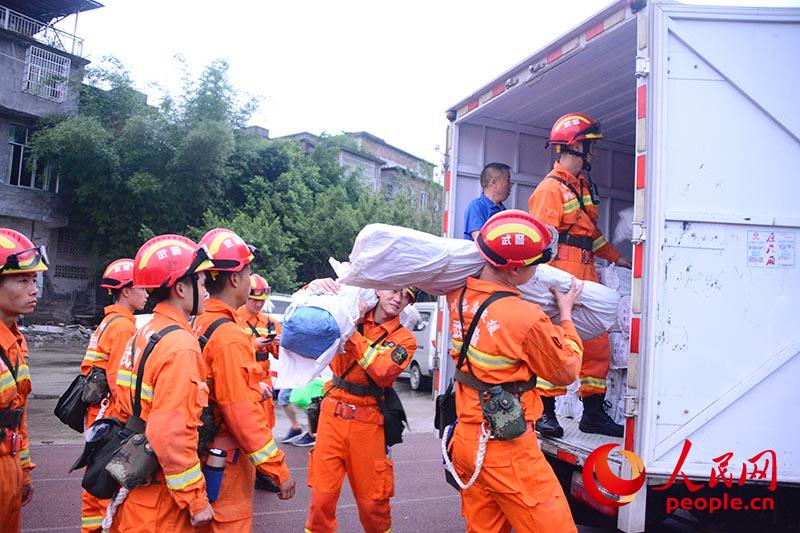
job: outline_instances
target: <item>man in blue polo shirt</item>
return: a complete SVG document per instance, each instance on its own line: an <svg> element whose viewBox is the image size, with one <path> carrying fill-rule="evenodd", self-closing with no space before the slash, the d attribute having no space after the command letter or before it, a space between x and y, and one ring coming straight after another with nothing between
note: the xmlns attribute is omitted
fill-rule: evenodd
<svg viewBox="0 0 800 533"><path fill-rule="evenodd" d="M482 194L471 202L466 209L464 221L464 238L472 241L486 221L493 215L506 209L502 202L508 198L511 190L510 173L510 167L502 163L493 162L486 165L479 176L482 189Z"/></svg>

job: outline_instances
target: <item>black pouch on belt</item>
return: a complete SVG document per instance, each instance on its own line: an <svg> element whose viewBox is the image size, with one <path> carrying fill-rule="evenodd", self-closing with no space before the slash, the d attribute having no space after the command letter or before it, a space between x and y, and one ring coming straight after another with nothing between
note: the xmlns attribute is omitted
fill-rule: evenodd
<svg viewBox="0 0 800 533"><path fill-rule="evenodd" d="M83 402L89 405L96 405L102 402L106 397L109 392L109 387L105 369L98 367L93 367L87 375L81 398Z"/></svg>
<svg viewBox="0 0 800 533"><path fill-rule="evenodd" d="M480 401L482 414L488 425L492 436L500 440L511 440L525 433L527 428L524 411L518 398L513 394L505 390L502 385L495 385L480 395Z"/></svg>
<svg viewBox="0 0 800 533"><path fill-rule="evenodd" d="M105 470L106 466L125 441L131 434L117 418L103 418L95 421L86 431L86 443L82 454L72 466L70 471L86 467L81 484L84 489L97 498L106 499L113 497L119 486L118 482Z"/></svg>
<svg viewBox="0 0 800 533"><path fill-rule="evenodd" d="M312 433L316 434L318 427L321 405L322 397L316 397L311 399L309 406L306 410L307 415L310 429Z"/></svg>
<svg viewBox="0 0 800 533"><path fill-rule="evenodd" d="M105 467L106 471L121 485L130 490L146 483L156 471L159 465L158 460L144 433L134 433L125 440Z"/></svg>

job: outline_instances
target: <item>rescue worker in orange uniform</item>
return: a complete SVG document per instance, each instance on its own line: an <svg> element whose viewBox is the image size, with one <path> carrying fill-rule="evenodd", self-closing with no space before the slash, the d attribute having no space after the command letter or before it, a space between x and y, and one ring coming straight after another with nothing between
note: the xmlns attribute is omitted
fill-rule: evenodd
<svg viewBox="0 0 800 533"><path fill-rule="evenodd" d="M529 212L544 223L555 227L559 234L558 254L551 262L552 266L567 271L581 280L599 281L594 262L595 255L622 267L631 268L631 262L620 254L604 237L597 225L598 213L598 199L596 188L588 176L597 141L603 138L599 122L583 114L571 113L559 118L553 126L548 143L554 146L558 157L553 169L537 186L528 201ZM605 333L595 338L583 341L584 352L579 391L584 403L584 410L579 426L581 431L619 437L623 436L623 428L609 417L604 408L606 381L611 359L611 349L608 334ZM566 393L566 386L540 379L538 386L544 398L544 415L535 428L544 436L560 437L564 433L555 415L555 397Z"/></svg>
<svg viewBox="0 0 800 533"><path fill-rule="evenodd" d="M272 372L270 366L270 356L277 359L279 355L281 324L261 311L268 300L271 290L266 280L261 275L250 273L250 292L246 303L237 309L237 315L244 324L244 330L253 342L256 352L256 359L262 367L265 373L262 388L264 395L263 406L271 429L275 427L275 417L274 404L272 398Z"/></svg>
<svg viewBox="0 0 800 533"><path fill-rule="evenodd" d="M491 217L479 232L475 243L486 262L480 276L468 278L466 286L447 294L451 320L452 356L456 363L466 335L481 305L495 293L506 292L508 296L490 302L481 315L469 343L465 359L456 375L456 410L458 418L449 448L456 473L466 483L476 469L478 451L488 423L482 412L480 396L490 387L500 384L520 401L527 430L515 438L500 440L486 434L484 462L473 484L460 492L468 532L549 532L576 531L567 501L559 483L539 447L533 425L543 410L536 386L536 375L558 384L569 384L577 378L583 347L571 319L572 306L582 287L575 282L568 293L554 292L561 315L561 325L554 325L538 305L521 299L517 288L532 278L537 265L548 261L552 255L553 231L523 210L507 210Z"/></svg>
<svg viewBox="0 0 800 533"><path fill-rule="evenodd" d="M43 247L37 247L25 236L11 229L0 228L0 509L2 513L1 530L13 533L21 531L21 508L31 501L34 492L30 472L36 466L31 461L28 442L27 413L27 401L32 389L28 364L28 352L26 340L18 328L16 322L19 316L33 313L37 302L38 290L36 284L37 272L47 271L46 255Z"/></svg>
<svg viewBox="0 0 800 533"><path fill-rule="evenodd" d="M315 533L331 533L337 531L336 506L346 473L355 498L362 527L366 533L383 533L391 530L390 498L394 495L393 461L387 454L382 417L373 387L390 388L402 371L410 364L416 349L416 340L412 333L400 324L400 312L415 299L416 291L410 288L402 290L378 290L378 304L364 316L357 331L347 341L344 352L335 356L330 365L335 378L326 384L324 397L321 403L316 444L309 457L308 483L313 492L304 531ZM339 287L332 279L312 281L311 286L327 292L338 292Z"/></svg>
<svg viewBox="0 0 800 533"><path fill-rule="evenodd" d="M158 459L159 466L153 483L133 488L116 512L111 530L122 532L194 532L196 527L208 524L213 517L198 456L198 430L201 412L208 402L208 388L205 382L205 371L198 342L189 323L190 316L202 312L206 297L205 271L212 266L206 250L187 238L176 235L162 235L150 239L139 249L134 260L133 287L147 289L157 302L150 322L137 331L124 352L117 375L112 414L125 423L133 412L133 400L141 357L152 335L169 326L178 325L177 330L164 334L155 346L146 362L141 387L141 417L146 423L145 434Z"/></svg>
<svg viewBox="0 0 800 533"><path fill-rule="evenodd" d="M114 303L104 308L105 316L91 337L81 367L82 375L88 375L94 369L99 369L106 379L108 393L103 401L104 405L101 409L101 402L87 407L85 427L88 428L98 418L101 411L105 412L114 398L111 394L124 349L137 330L133 312L143 310L147 301L147 293L145 289L133 287L133 259L119 259L106 266L99 287L106 288ZM81 527L83 532L100 531L103 518L110 500L97 498L84 489L82 495Z"/></svg>
<svg viewBox="0 0 800 533"><path fill-rule="evenodd" d="M283 452L278 449L261 402L263 397L261 384L265 377L263 368L256 360L252 342L236 310L246 302L250 293L250 265L254 258L251 248L237 235L228 229L218 228L207 232L199 242L209 250L214 265L208 276L206 283L210 296L203 312L195 321L195 334L207 338L203 352L210 392L210 401L221 427L210 447L227 451L227 460L218 499L212 504L215 515L209 529L215 532L248 532L252 530L253 509L252 505L256 469L270 477L280 489L279 499L291 499L295 491L295 483L288 469ZM207 333L216 322L216 329Z"/></svg>
<svg viewBox="0 0 800 533"><path fill-rule="evenodd" d="M273 375L270 365L270 356L277 359L279 355L281 324L266 314L261 312L271 293L271 289L266 279L255 273L250 274L250 291L248 301L237 310L237 314L245 325L245 331L253 342L256 352L256 359L261 365L265 373L264 379L261 383L262 395L262 404L270 428L274 429L276 422L273 395ZM256 470L256 477L255 488L276 493L280 493L280 487L260 471Z"/></svg>

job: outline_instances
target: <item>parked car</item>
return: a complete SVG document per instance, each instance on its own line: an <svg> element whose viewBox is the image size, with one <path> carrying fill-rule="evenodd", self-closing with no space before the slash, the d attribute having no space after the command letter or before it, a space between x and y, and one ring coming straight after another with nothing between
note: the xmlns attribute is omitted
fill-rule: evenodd
<svg viewBox="0 0 800 533"><path fill-rule="evenodd" d="M438 365L438 355L436 351L437 309L438 303L434 302L418 302L413 304L419 313L421 318L412 331L416 339L417 349L411 362L406 371L402 373L400 377L408 377L411 389L416 391L429 388L432 382L433 374Z"/></svg>
<svg viewBox="0 0 800 533"><path fill-rule="evenodd" d="M291 303L291 295L273 293L267 301L263 310L263 312L282 323L284 313Z"/></svg>

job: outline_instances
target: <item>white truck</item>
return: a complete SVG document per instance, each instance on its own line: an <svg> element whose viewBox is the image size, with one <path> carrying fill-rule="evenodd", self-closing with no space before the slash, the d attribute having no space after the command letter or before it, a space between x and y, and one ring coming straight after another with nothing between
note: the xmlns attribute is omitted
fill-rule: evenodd
<svg viewBox="0 0 800 533"><path fill-rule="evenodd" d="M800 290L800 210L796 195L800 187L800 9L706 7L640 0L615 2L449 109L445 179L444 235L461 239L465 207L480 193L479 175L484 164L494 161L511 165L513 186L506 207L525 209L531 192L552 167L552 154L544 147L553 120L567 112L583 112L601 121L604 137L591 174L600 191L601 230L611 235L619 210L634 205L633 246L621 252L633 258L631 348L625 403L625 435L623 440L585 434L577 430L577 420L559 419L566 431L564 438L539 440L557 472L572 469L572 494L591 504L581 487L580 470L590 451L612 441L643 458L647 482L632 503L618 508L617 527L626 532L644 531L646 523L664 515L667 496L708 496L737 485L743 465L764 450L774 450L777 461L774 512L761 512L760 519L780 528L797 519L800 477ZM687 438L692 445L679 470L691 481L705 484L704 492L690 493L680 473L670 489L657 493L652 487L665 485L675 471ZM709 486L710 475L721 473L720 457L729 452L733 486ZM442 357L436 388L442 391L454 373L451 358ZM746 477L743 489L764 490L772 475L771 464L765 480ZM439 346L449 346L447 306L443 306ZM620 476L631 475L618 453L610 458ZM708 518L712 509L693 509Z"/></svg>

